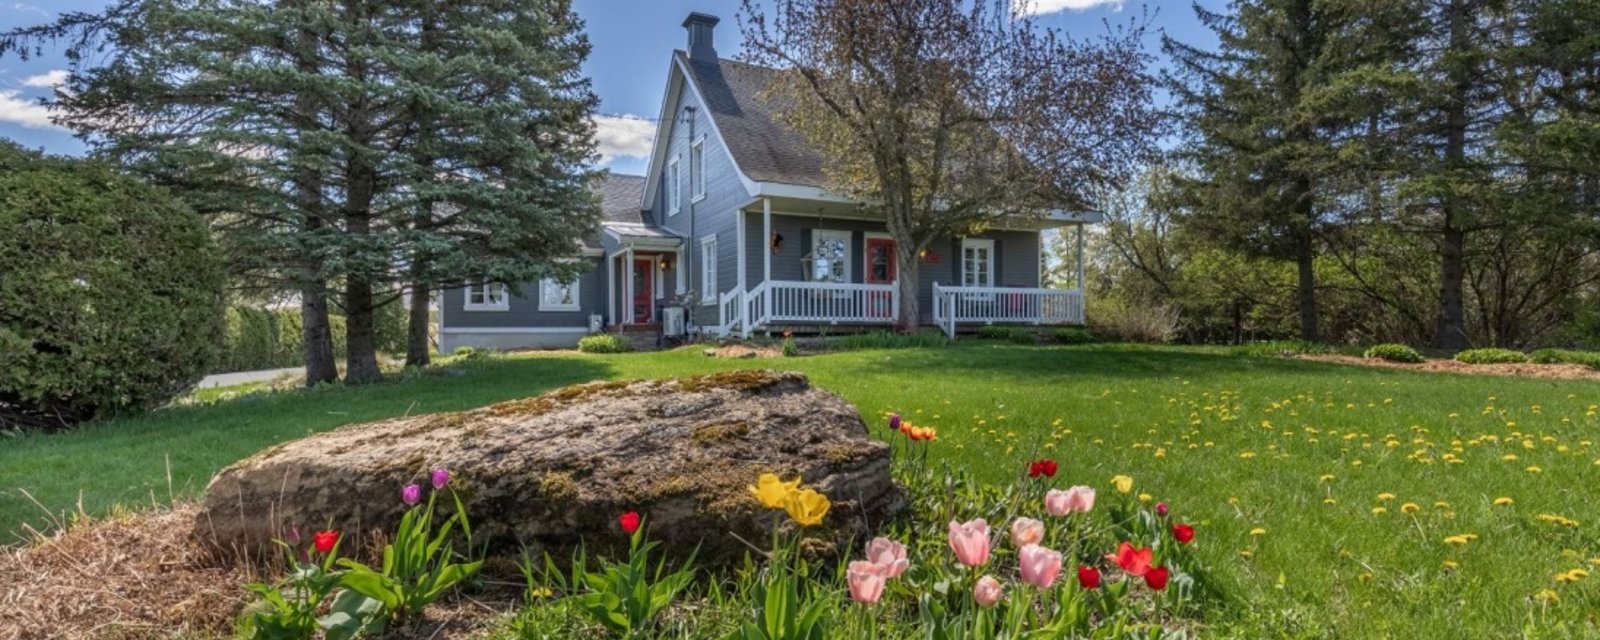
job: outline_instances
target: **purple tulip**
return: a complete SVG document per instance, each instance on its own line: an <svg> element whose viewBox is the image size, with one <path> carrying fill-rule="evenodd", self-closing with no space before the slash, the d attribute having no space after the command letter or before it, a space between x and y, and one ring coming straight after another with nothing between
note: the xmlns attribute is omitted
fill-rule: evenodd
<svg viewBox="0 0 1600 640"><path fill-rule="evenodd" d="M403 488L402 494L402 498L405 504L410 505L415 505L420 501L421 493L421 487L417 484L410 484Z"/></svg>
<svg viewBox="0 0 1600 640"><path fill-rule="evenodd" d="M897 431L900 429L902 422L901 416L897 413L892 413L889 418L889 429L892 431Z"/></svg>
<svg viewBox="0 0 1600 640"><path fill-rule="evenodd" d="M431 478L432 485L436 490L444 488L451 478L450 473L447 469L441 468L433 470Z"/></svg>
<svg viewBox="0 0 1600 640"><path fill-rule="evenodd" d="M1164 502L1158 502L1155 508L1155 512L1158 517L1166 517L1168 513L1168 505Z"/></svg>

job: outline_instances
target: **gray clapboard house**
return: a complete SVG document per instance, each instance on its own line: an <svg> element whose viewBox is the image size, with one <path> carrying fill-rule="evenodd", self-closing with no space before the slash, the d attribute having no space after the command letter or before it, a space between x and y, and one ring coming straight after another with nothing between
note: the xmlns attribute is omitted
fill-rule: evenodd
<svg viewBox="0 0 1600 640"><path fill-rule="evenodd" d="M744 335L781 328L892 325L899 305L893 242L882 220L863 212L858 203L828 192L821 158L799 134L786 127L762 95L781 71L719 57L713 45L717 17L693 12L685 21L689 47L673 54L647 176L606 175L600 186L605 220L601 237L587 242L580 259L594 263L576 282L523 283L521 297L495 282L444 291L440 317L441 349L448 351L461 346L504 348L569 346L593 331L655 330L663 300L687 304L689 330L714 335ZM1099 221L1097 213L1062 212L1043 217L1003 219L989 232L939 241L921 255L919 301L924 323L954 333L959 327L988 324L1054 325L1084 322L1082 291L1043 289L1043 233L1050 229L1076 229L1081 266L1082 226Z"/></svg>

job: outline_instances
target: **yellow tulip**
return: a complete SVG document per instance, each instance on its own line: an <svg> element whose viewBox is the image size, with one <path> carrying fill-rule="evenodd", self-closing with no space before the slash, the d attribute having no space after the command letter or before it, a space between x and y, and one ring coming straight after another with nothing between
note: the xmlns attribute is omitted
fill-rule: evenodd
<svg viewBox="0 0 1600 640"><path fill-rule="evenodd" d="M808 488L802 490L791 492L783 504L789 516L801 526L814 526L820 524L832 505L827 496Z"/></svg>
<svg viewBox="0 0 1600 640"><path fill-rule="evenodd" d="M796 491L800 483L799 477L789 482L782 482L776 474L764 473L759 476L757 484L748 487L749 492L765 507L771 509L778 509L785 508L786 501L790 494Z"/></svg>
<svg viewBox="0 0 1600 640"><path fill-rule="evenodd" d="M1130 476L1122 475L1116 475L1110 481L1119 493L1124 494L1131 492L1133 485L1133 480Z"/></svg>

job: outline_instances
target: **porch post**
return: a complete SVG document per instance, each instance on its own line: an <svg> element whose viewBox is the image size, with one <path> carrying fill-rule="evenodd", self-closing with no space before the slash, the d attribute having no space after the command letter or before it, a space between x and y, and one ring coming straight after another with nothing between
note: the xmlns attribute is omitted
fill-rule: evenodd
<svg viewBox="0 0 1600 640"><path fill-rule="evenodd" d="M748 242L746 212L742 208L735 210L736 220L737 250L737 275L736 279L738 295L734 298L738 306L738 310L735 316L738 320L741 337L748 338L751 334L747 319L747 296L748 292L747 283L747 262L746 255Z"/></svg>
<svg viewBox="0 0 1600 640"><path fill-rule="evenodd" d="M1084 233L1085 224L1081 222L1077 226L1076 249L1076 277L1077 287L1081 293L1086 290L1085 282L1084 253L1085 242Z"/></svg>
<svg viewBox="0 0 1600 640"><path fill-rule="evenodd" d="M763 283L770 282L771 278L771 254L772 222L771 218L772 214L770 198L763 198L762 202L763 218L762 252L763 260Z"/></svg>
<svg viewBox="0 0 1600 640"><path fill-rule="evenodd" d="M608 275L606 285L607 311L609 322L614 325L620 324L617 313L616 288L616 284L619 271L616 269L616 265L618 256L614 254L607 257L608 269Z"/></svg>
<svg viewBox="0 0 1600 640"><path fill-rule="evenodd" d="M624 262L622 271L624 286L624 302L626 322L620 324L633 324L636 317L632 273L634 253L633 247L629 246L623 256Z"/></svg>

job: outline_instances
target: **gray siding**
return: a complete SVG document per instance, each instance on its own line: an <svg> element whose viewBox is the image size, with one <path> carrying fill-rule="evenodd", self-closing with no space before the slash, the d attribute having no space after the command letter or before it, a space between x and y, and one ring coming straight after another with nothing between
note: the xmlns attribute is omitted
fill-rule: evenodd
<svg viewBox="0 0 1600 640"><path fill-rule="evenodd" d="M446 289L442 294L441 311L444 327L448 330L456 328L528 328L587 327L588 316L592 314L604 314L605 303L602 271L604 261L600 258L588 259L592 268L579 277L579 311L538 311L538 282L520 284L523 295L510 295L508 311L468 311L464 310L465 288Z"/></svg>
<svg viewBox="0 0 1600 640"><path fill-rule="evenodd" d="M686 287L698 294L702 293L700 263L701 239L709 235L717 235L717 285L713 296L731 290L737 285L737 237L735 212L750 200L750 195L743 183L730 155L715 131L706 109L700 104L692 90L686 87L669 113L682 116L687 105L696 107L693 126L695 139L704 136L706 194L701 200L692 199L690 126L685 122L676 123L667 139L663 166L654 169L660 172L661 186L650 206L653 219L669 230L685 238L686 250L682 268L687 269ZM671 215L667 206L667 191L676 187L665 179L666 165L673 158L678 158L682 176L681 211ZM693 310L697 322L702 325L716 324L717 318L716 305L704 305Z"/></svg>

